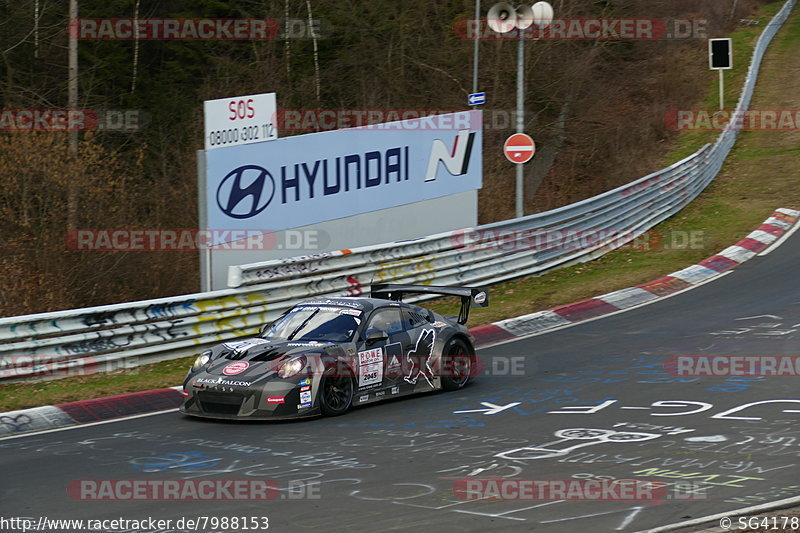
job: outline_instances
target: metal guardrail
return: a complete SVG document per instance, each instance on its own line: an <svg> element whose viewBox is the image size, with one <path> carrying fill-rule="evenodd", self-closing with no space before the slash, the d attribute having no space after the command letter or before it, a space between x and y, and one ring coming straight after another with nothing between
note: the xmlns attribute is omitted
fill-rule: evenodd
<svg viewBox="0 0 800 533"><path fill-rule="evenodd" d="M507 221L412 240L315 255L231 267L228 278L231 289L183 296L0 319L0 381L47 379L90 373L189 355L222 341L254 333L262 325L299 301L311 297L363 294L373 282L431 283L441 285L490 284L521 276L540 274L559 267L594 259L635 239L691 202L717 174L737 137L738 130L730 128L722 132L714 145L706 145L690 156L666 168L608 192L557 209ZM796 3L789 0L763 31L757 43L737 107L737 113L748 108L764 52Z"/></svg>

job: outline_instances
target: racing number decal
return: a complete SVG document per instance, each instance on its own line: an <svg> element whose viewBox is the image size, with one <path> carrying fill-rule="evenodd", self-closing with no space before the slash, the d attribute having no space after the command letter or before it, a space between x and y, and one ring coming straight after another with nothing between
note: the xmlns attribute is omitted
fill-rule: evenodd
<svg viewBox="0 0 800 533"><path fill-rule="evenodd" d="M358 387L362 388L381 384L383 377L383 348L375 348L375 349L364 351L358 353L359 365L359 376Z"/></svg>

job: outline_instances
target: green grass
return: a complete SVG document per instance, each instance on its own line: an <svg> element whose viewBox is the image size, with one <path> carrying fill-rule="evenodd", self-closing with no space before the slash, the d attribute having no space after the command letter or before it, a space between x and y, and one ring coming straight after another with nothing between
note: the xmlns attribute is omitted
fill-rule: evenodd
<svg viewBox="0 0 800 533"><path fill-rule="evenodd" d="M116 371L35 383L8 384L0 386L0 412L42 405L48 405L80 400L175 386L181 384L194 357L189 357Z"/></svg>
<svg viewBox="0 0 800 533"><path fill-rule="evenodd" d="M733 62L733 68L724 72L724 97L723 101L725 108L730 110L734 109L738 101L743 83L747 73L755 44L765 26L782 6L784 2L777 2L762 7L752 19L760 21L758 25L738 28L729 36L732 40ZM707 130L689 130L682 132L673 151L667 156L665 166L678 161L690 155L706 143L713 143L716 139L719 132ZM718 72L709 70L706 95L698 107L711 111L719 108L719 89ZM769 47L768 54L780 49L789 47L775 38ZM797 39L796 35L786 40Z"/></svg>
<svg viewBox="0 0 800 533"><path fill-rule="evenodd" d="M796 132L741 132L734 150L717 178L699 198L678 214L656 228L658 233L668 238L676 232L698 232L701 237L697 247L659 247L649 250L624 250L612 252L595 261L558 270L541 277L531 277L495 285L490 289L490 307L471 310L470 325L478 325L565 304L650 281L708 257L741 239L778 207L800 208L800 182L796 173L800 165L800 133ZM181 383L192 357L113 372L47 382L5 385L0 386L0 412L17 409L177 385ZM794 73L800 69L800 60L794 52L800 39L800 17L795 10L766 53L751 109L800 109L800 83ZM734 108L754 44L766 21L782 6L781 1L763 7L758 16L761 25L738 30L733 34L735 70L726 73L726 107ZM666 159L665 166L694 152L706 142L713 142L719 132L690 131L682 134ZM432 309L448 314L457 314L457 299L444 299L428 303ZM713 110L718 104L717 79L714 75L709 84L705 107Z"/></svg>

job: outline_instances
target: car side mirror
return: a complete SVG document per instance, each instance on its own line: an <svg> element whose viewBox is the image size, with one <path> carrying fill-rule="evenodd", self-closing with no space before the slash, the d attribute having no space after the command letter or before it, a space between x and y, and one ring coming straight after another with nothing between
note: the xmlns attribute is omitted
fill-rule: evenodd
<svg viewBox="0 0 800 533"><path fill-rule="evenodd" d="M388 335L384 332L378 329L372 329L367 335L366 339L366 343L368 346L384 340L388 339Z"/></svg>
<svg viewBox="0 0 800 533"><path fill-rule="evenodd" d="M263 337L266 332L273 326L273 322L271 322L264 324L261 328L259 333L259 337Z"/></svg>

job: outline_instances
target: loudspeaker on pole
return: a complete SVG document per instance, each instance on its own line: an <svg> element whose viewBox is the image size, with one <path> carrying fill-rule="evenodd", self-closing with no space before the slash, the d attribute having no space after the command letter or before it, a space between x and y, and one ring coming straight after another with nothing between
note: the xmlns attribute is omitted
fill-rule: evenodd
<svg viewBox="0 0 800 533"><path fill-rule="evenodd" d="M547 27L551 24L554 17L554 11L551 5L545 1L540 1L532 5L533 21L541 30Z"/></svg>
<svg viewBox="0 0 800 533"><path fill-rule="evenodd" d="M516 20L517 18L516 27L521 30L524 30L530 27L534 24L535 15L532 7L526 4L523 4L516 9Z"/></svg>
<svg viewBox="0 0 800 533"><path fill-rule="evenodd" d="M493 5L488 12L487 17L487 22L490 28L497 33L508 33L517 27L517 11L513 6L505 2L500 2Z"/></svg>

